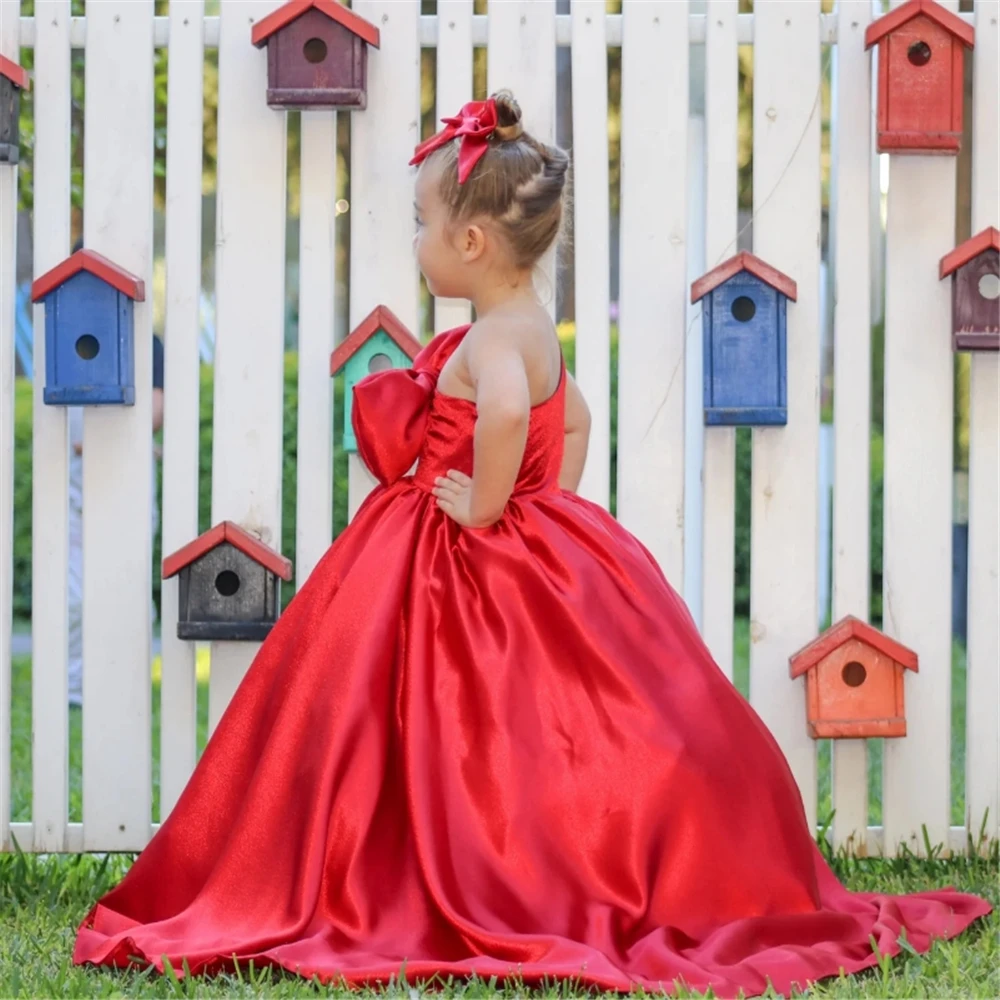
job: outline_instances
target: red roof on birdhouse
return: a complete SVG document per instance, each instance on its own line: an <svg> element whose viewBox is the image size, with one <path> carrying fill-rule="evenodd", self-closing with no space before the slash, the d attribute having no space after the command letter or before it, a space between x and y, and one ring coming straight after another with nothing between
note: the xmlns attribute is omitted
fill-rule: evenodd
<svg viewBox="0 0 1000 1000"><path fill-rule="evenodd" d="M170 578L222 543L229 543L253 560L285 581L292 580L292 562L231 521L225 521L218 524L193 541L163 560L162 575L164 579Z"/></svg>
<svg viewBox="0 0 1000 1000"><path fill-rule="evenodd" d="M30 82L28 72L15 62L0 54L0 75L4 76L21 89L26 90L30 88Z"/></svg>
<svg viewBox="0 0 1000 1000"><path fill-rule="evenodd" d="M316 9L377 49L380 44L379 29L335 0L291 0L254 25L252 31L252 43L258 47L262 47L272 35L285 27L311 9Z"/></svg>
<svg viewBox="0 0 1000 1000"><path fill-rule="evenodd" d="M332 376L337 374L357 351L379 330L385 331L407 356L412 361L422 349L422 345L387 307L380 305L375 308L337 348L332 354L330 370Z"/></svg>
<svg viewBox="0 0 1000 1000"><path fill-rule="evenodd" d="M39 301L79 272L87 271L136 301L144 301L144 282L96 252L86 249L81 249L51 270L35 280L32 286L31 297L33 302Z"/></svg>
<svg viewBox="0 0 1000 1000"><path fill-rule="evenodd" d="M733 276L743 271L750 273L792 301L797 300L797 287L796 282L748 251L741 251L706 274L693 283L691 289L691 303L697 302Z"/></svg>
<svg viewBox="0 0 1000 1000"><path fill-rule="evenodd" d="M940 272L939 276L942 280L988 249L1000 250L1000 231L995 227L989 227L967 240L943 257L940 262Z"/></svg>
<svg viewBox="0 0 1000 1000"><path fill-rule="evenodd" d="M924 15L938 24L971 49L974 45L975 32L973 26L967 23L961 18L932 0L911 0L870 24L865 32L865 47L870 48L891 33L917 16Z"/></svg>
<svg viewBox="0 0 1000 1000"><path fill-rule="evenodd" d="M829 629L790 658L790 672L793 679L805 673L832 652L851 639L857 639L875 649L906 668L918 672L918 658L916 653L854 616L847 616Z"/></svg>

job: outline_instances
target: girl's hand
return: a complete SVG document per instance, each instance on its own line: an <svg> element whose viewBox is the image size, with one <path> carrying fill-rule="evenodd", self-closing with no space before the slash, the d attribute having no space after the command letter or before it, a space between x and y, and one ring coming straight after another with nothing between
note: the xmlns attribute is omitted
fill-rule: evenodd
<svg viewBox="0 0 1000 1000"><path fill-rule="evenodd" d="M450 470L446 477L436 477L433 493L441 510L462 527L473 528L487 527L488 524L479 522L473 518L471 509L472 479L460 471Z"/></svg>

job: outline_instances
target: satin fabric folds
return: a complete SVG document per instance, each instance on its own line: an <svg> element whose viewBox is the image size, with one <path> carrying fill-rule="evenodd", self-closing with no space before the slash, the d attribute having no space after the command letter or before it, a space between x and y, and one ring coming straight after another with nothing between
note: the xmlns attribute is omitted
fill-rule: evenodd
<svg viewBox="0 0 1000 1000"><path fill-rule="evenodd" d="M441 975L520 976L529 984L562 977L615 990L672 988L675 979L722 996L778 989L874 965L873 946L895 955L901 932L920 951L936 936L953 936L991 908L982 899L946 890L900 897L849 893L838 883L814 844L790 770L767 729L710 658L683 603L643 547L603 510L557 487L562 452L565 377L551 399L534 408L519 482L502 520L490 529L464 530L442 515L430 491L435 476L453 467L472 473L475 404L437 393L437 374L465 330L436 337L410 371L373 374L356 389L353 416L360 452L381 483L323 559L265 641L214 734L178 803L121 883L95 905L79 928L73 961L118 966L134 961L202 973L253 961L352 985Z"/></svg>

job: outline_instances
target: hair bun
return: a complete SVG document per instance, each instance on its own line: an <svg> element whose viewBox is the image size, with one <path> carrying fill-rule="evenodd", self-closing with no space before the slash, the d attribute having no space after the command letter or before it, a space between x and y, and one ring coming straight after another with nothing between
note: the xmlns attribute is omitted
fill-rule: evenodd
<svg viewBox="0 0 1000 1000"><path fill-rule="evenodd" d="M523 135L524 131L521 119L521 109L510 90L501 90L491 96L496 105L498 124L494 133L498 141L503 142L515 141Z"/></svg>

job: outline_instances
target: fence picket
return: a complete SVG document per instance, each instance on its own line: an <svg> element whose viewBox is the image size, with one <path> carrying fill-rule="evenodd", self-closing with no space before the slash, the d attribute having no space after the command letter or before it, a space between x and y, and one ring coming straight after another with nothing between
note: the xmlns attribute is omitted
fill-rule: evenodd
<svg viewBox="0 0 1000 1000"><path fill-rule="evenodd" d="M751 701L783 749L801 790L810 826L816 822L816 752L805 726L805 696L800 682L789 681L788 657L816 635L817 609L820 195L819 185L820 119L819 0L776 0L761 5L755 16L754 77L754 252L798 282L798 301L787 305L787 426L754 428L752 444L750 686Z"/></svg>
<svg viewBox="0 0 1000 1000"><path fill-rule="evenodd" d="M0 464L0 849L10 849L11 768L12 619L13 591L14 406L14 354L18 169L16 165L2 164L0 168L0 291L3 301L0 311ZM15 16L0 20L0 55L19 63L20 24Z"/></svg>
<svg viewBox="0 0 1000 1000"><path fill-rule="evenodd" d="M951 550L953 442L953 359L950 335L950 289L937 279L938 260L954 244L956 162L954 157L892 156L889 162L885 320L885 356L883 613L885 631L919 654L920 672L906 677L907 738L885 740L883 808L885 852L892 855L901 843L922 851L924 824L932 845L947 842L950 812ZM945 0L944 7L957 12L957 0Z"/></svg>
<svg viewBox="0 0 1000 1000"><path fill-rule="evenodd" d="M459 108L472 99L473 85L473 55L472 34L473 0L437 0L438 34L436 68L436 116L435 129L441 127L440 120L443 116L455 114ZM440 332L454 328L469 322L472 310L466 301L438 297L434 304L434 330Z"/></svg>
<svg viewBox="0 0 1000 1000"><path fill-rule="evenodd" d="M286 146L286 115L265 105L267 53L250 46L250 23L261 19L279 4L278 0L226 0L221 9L219 70L218 183L216 279L218 318L214 373L212 523L230 519L260 537L265 544L280 549L284 329ZM213 642L211 652L209 724L213 730L260 645L256 643Z"/></svg>
<svg viewBox="0 0 1000 1000"><path fill-rule="evenodd" d="M32 788L33 851L61 851L66 848L68 792L68 752L69 734L67 704L68 631L67 627L68 519L68 438L66 409L44 405L45 337L40 335L33 341L32 537L33 559L32 586ZM69 25L71 0L37 0L39 20L36 40L33 88L35 136L34 159L34 274L44 274L67 256L71 242L70 197L71 102ZM33 329L44 331L44 306L37 304L33 312Z"/></svg>
<svg viewBox="0 0 1000 1000"><path fill-rule="evenodd" d="M135 406L83 408L83 805L84 845L87 850L139 850L148 841L151 819L151 709L150 686L151 635L152 367L153 70L153 0L107 0L88 9L86 62L84 246L102 254L144 280L147 300L134 303Z"/></svg>
<svg viewBox="0 0 1000 1000"><path fill-rule="evenodd" d="M192 0L171 6L168 85L166 207L166 310L164 340L164 390L162 551L171 554L195 537L198 527L198 506L200 357L199 353L201 277L204 11L204 0ZM177 638L179 583L176 577L162 582L162 620L160 817L167 817L194 768L196 754L197 690L195 645Z"/></svg>
<svg viewBox="0 0 1000 1000"><path fill-rule="evenodd" d="M574 200L582 209L574 212L574 241L576 341L575 377L590 407L592 424L588 456L579 494L607 509L610 502L611 421L610 404L610 355L609 186L607 116L607 81L604 73L595 72L594 65L603 66L607 59L606 22L603 3L598 0L574 0L572 7L573 178Z"/></svg>
<svg viewBox="0 0 1000 1000"><path fill-rule="evenodd" d="M1000 837L1000 652L1000 535L997 512L997 492L1000 481L1000 445L997 440L1000 423L1000 359L996 353L977 353L971 357L969 453L970 477L967 678L966 818L975 838L985 817L988 836ZM995 0L976 0L976 46L974 54L972 233L1000 224L1000 190L998 186L998 122L1000 115L996 85L1000 4Z"/></svg>
<svg viewBox="0 0 1000 1000"><path fill-rule="evenodd" d="M841 12L850 7L850 17L845 16L836 53L836 153L832 168L836 173L835 227L836 231L835 267L834 348L836 371L834 450L833 574L833 621L850 614L868 621L870 596L869 494L870 486L871 358L870 229L871 111L870 60L864 46L864 31L870 19L868 3L840 4ZM867 743L863 740L837 740L833 748L833 833L835 846L866 844L867 823Z"/></svg>
<svg viewBox="0 0 1000 1000"><path fill-rule="evenodd" d="M737 177L738 67L737 32L738 0L718 0L706 25L705 107L706 115L706 268L712 268L736 251L737 225ZM716 662L729 678L733 677L735 522L735 471L736 445L735 428L719 426L704 429L703 553L702 584L703 636Z"/></svg>
<svg viewBox="0 0 1000 1000"><path fill-rule="evenodd" d="M358 0L353 9L381 29L381 49L369 52L368 79L368 111L351 117L351 174L352 180L350 329L354 329L378 304L386 305L415 336L419 333L418 276L412 247L414 171L407 164L419 139L420 52L419 47L419 5L385 0ZM375 483L357 454L350 455L348 511L352 518Z"/></svg>
<svg viewBox="0 0 1000 1000"><path fill-rule="evenodd" d="M684 405L687 280L686 240L687 204L688 72L688 2L649 2L626 0L623 6L622 120L621 127L622 168L619 351L619 381L628 391L619 394L617 514L622 523L650 549L669 580L678 590L683 586ZM647 101L655 93L658 111L651 117Z"/></svg>

